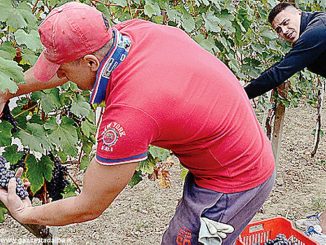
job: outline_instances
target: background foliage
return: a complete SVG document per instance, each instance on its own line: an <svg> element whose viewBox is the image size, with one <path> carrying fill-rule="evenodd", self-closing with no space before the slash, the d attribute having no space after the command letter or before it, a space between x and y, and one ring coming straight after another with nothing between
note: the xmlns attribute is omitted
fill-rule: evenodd
<svg viewBox="0 0 326 245"><path fill-rule="evenodd" d="M166 25L176 26L184 30L198 43L225 63L239 79L247 82L256 77L263 71L283 56L289 48L288 44L279 41L267 22L268 12L279 2L275 0L117 0L108 1L85 0L81 2L95 6L107 16L112 25L131 18L139 18ZM95 110L88 103L89 92L81 91L72 83L68 83L61 87L34 93L20 97L14 105L13 114L18 123L18 130L12 130L12 125L5 121L0 122L0 145L3 149L3 154L11 164L16 164L22 157L26 167L25 175L32 184L31 189L34 194L41 189L45 181L52 179L53 162L48 154L60 157L62 162L73 161L82 169L86 168L92 155L92 148L95 142L96 123ZM17 83L23 83L23 72L33 65L42 49L37 32L37 27L51 9L66 2L65 0L1 0L0 5L0 91L8 90L14 93L17 89ZM311 105L316 105L317 84L313 82L317 76L302 71L291 79L291 84L288 99L280 98L286 105L296 105L301 98L305 98ZM158 171L164 179L164 166L158 165L169 156L169 152L152 146L148 161L142 162L130 184L135 185L145 176L152 176ZM326 1L322 0L297 0L295 4L303 10L312 11L325 11ZM270 107L267 97L261 96L258 103L259 108ZM0 207L0 221L4 211ZM68 188L73 192L75 188Z"/></svg>

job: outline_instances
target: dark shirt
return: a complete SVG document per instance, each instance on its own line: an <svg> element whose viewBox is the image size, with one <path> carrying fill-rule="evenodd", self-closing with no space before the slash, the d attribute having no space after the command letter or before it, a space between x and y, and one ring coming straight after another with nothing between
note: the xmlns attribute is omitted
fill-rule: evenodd
<svg viewBox="0 0 326 245"><path fill-rule="evenodd" d="M311 13L307 12L302 12L299 38L295 43L292 48L281 61L275 64L264 72L256 79L252 80L250 84L244 88L250 99L258 96L278 86L297 72L302 70L306 67L310 71L320 75L326 78L326 13L322 12L315 12Z"/></svg>

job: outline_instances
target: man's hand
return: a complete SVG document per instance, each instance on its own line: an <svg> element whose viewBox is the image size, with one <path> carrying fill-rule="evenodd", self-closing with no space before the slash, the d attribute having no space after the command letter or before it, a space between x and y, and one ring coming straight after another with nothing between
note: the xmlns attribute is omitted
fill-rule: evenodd
<svg viewBox="0 0 326 245"><path fill-rule="evenodd" d="M22 200L20 198L16 193L16 182L15 178L11 178L9 182L8 187L8 192L4 189L0 188L0 201L5 205L12 216L18 221L22 223L25 223L23 222L24 212L28 209L32 207L32 206L31 202L28 197ZM23 170L22 168L19 168L16 173L16 177L21 177ZM27 186L29 185L29 182L25 182L24 185Z"/></svg>

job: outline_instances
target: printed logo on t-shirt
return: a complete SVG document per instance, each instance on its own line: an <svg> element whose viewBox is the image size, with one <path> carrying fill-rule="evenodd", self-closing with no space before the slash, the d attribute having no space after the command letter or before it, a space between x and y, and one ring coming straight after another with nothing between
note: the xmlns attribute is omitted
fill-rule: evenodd
<svg viewBox="0 0 326 245"><path fill-rule="evenodd" d="M111 122L107 125L106 125L101 135L101 139L103 144L101 148L101 150L107 151L108 152L112 152L113 150L113 146L116 144L120 137L125 136L126 134L123 128L119 123L115 122Z"/></svg>

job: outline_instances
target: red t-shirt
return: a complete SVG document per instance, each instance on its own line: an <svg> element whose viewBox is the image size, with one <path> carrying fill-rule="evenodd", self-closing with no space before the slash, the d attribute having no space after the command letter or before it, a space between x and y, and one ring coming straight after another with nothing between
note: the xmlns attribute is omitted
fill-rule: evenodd
<svg viewBox="0 0 326 245"><path fill-rule="evenodd" d="M219 60L201 47L180 29L140 20L130 20L115 26L119 31L131 39L131 47L127 58L113 71L107 88L106 105L98 133L97 161L107 165L128 163L146 159L149 144L169 149L179 158L181 162L195 177L196 184L204 188L226 193L238 192L253 188L264 182L271 176L274 169L274 160L270 144L255 116L246 94L236 78L228 68Z"/></svg>

